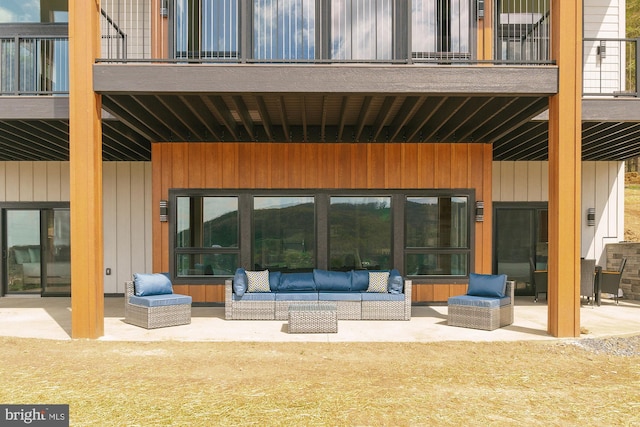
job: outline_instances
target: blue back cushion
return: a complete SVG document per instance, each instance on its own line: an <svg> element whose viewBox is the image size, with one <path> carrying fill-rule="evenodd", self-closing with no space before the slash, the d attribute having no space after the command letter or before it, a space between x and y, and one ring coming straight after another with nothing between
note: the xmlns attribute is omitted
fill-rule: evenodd
<svg viewBox="0 0 640 427"><path fill-rule="evenodd" d="M471 273L469 279L469 283L467 295L485 297L496 297L501 298L505 296L506 282L507 277L505 274L495 275L479 274Z"/></svg>
<svg viewBox="0 0 640 427"><path fill-rule="evenodd" d="M368 289L369 281L369 270L355 270L351 272L352 276L351 291L365 291Z"/></svg>
<svg viewBox="0 0 640 427"><path fill-rule="evenodd" d="M274 292L279 290L279 284L281 276L281 272L277 271L270 271L269 274L269 284L271 292Z"/></svg>
<svg viewBox="0 0 640 427"><path fill-rule="evenodd" d="M313 269L313 275L317 291L339 291L348 292L351 287L351 272L327 271L328 270Z"/></svg>
<svg viewBox="0 0 640 427"><path fill-rule="evenodd" d="M236 295L240 297L244 295L247 290L248 286L248 281L245 269L240 267L236 271L233 280L233 290Z"/></svg>
<svg viewBox="0 0 640 427"><path fill-rule="evenodd" d="M315 291L316 289L312 271L304 273L284 273L281 275L280 282L278 290L279 292L288 291Z"/></svg>
<svg viewBox="0 0 640 427"><path fill-rule="evenodd" d="M398 270L393 268L390 272L388 282L388 289L389 293L396 294L401 294L403 291L403 279Z"/></svg>
<svg viewBox="0 0 640 427"><path fill-rule="evenodd" d="M134 273L134 292L136 296L147 296L154 295L173 294L172 285L167 276L161 273L148 274Z"/></svg>

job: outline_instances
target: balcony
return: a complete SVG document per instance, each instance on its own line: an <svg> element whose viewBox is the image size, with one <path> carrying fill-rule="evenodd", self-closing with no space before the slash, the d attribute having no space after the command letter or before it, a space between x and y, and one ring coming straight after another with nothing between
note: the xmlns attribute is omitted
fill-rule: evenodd
<svg viewBox="0 0 640 427"><path fill-rule="evenodd" d="M453 0L445 6L432 0L414 1L415 9L390 12L393 0L335 2L333 13L311 7L313 0L294 0L290 13L277 12L280 0L269 2L271 10L252 11L249 19L238 19L254 3L225 0L194 2L175 0L162 10L157 2L142 0L102 0L102 54L94 66L94 88L102 97L104 111L105 160L148 160L151 142L176 141L332 141L345 142L384 141L447 142L470 141L493 143L495 160L544 160L547 156L547 119L548 97L558 92L557 69L549 54L549 0L536 2L540 10L520 10L522 2L511 2L495 15L495 58L482 59L476 50L481 12L473 1ZM629 116L630 109L617 101L637 99L637 39L584 39L584 136L595 137L592 151L585 145L584 160L622 159L635 154L640 137L637 131L639 118ZM65 68L68 55L64 35L7 37L1 45L0 87L3 95L62 95L69 89ZM629 137L623 141L631 150L607 151L598 135L607 135L607 129L624 131ZM1 110L16 109L0 97ZM425 36L418 37L408 29L420 29ZM377 22L367 32L363 22ZM27 115L39 109L31 105ZM34 132L20 137L27 141ZM608 99L616 104L601 104Z"/></svg>

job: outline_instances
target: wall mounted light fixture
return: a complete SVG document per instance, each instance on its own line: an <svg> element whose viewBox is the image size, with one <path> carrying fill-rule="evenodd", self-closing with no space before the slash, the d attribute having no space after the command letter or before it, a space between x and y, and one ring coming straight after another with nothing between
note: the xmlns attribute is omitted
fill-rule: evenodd
<svg viewBox="0 0 640 427"><path fill-rule="evenodd" d="M475 221L478 222L483 222L484 218L484 202L482 201L476 201L475 206Z"/></svg>
<svg viewBox="0 0 640 427"><path fill-rule="evenodd" d="M597 47L597 54L600 58L600 60L602 60L606 58L606 41L602 39Z"/></svg>
<svg viewBox="0 0 640 427"><path fill-rule="evenodd" d="M478 18L484 18L484 0L478 0L477 9Z"/></svg>
<svg viewBox="0 0 640 427"><path fill-rule="evenodd" d="M161 200L160 203L160 221L163 222L167 222L168 220L168 201L166 200Z"/></svg>
<svg viewBox="0 0 640 427"><path fill-rule="evenodd" d="M595 208L588 208L587 213L587 225L590 226L595 226L596 218Z"/></svg>
<svg viewBox="0 0 640 427"><path fill-rule="evenodd" d="M168 4L167 0L160 0L160 16L163 17L168 17Z"/></svg>

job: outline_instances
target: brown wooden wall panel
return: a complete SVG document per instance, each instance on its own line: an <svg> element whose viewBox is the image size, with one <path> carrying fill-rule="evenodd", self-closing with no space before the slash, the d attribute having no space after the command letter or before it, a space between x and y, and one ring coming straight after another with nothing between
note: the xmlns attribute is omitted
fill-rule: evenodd
<svg viewBox="0 0 640 427"><path fill-rule="evenodd" d="M244 143L157 143L152 145L153 206L156 211L160 200L167 199L170 188L212 188L229 189L262 188L300 189L333 188L346 189L389 188L426 189L449 188L473 188L476 192L476 198L485 202L485 222L475 222L475 272L487 273L491 271L491 190L492 148L490 144L405 143L309 143L301 144L248 142ZM153 271L169 271L168 224L153 220ZM443 301L463 288L459 285L435 284L416 284L413 301ZM189 294L207 302L223 302L224 294L222 285L192 285L186 288Z"/></svg>

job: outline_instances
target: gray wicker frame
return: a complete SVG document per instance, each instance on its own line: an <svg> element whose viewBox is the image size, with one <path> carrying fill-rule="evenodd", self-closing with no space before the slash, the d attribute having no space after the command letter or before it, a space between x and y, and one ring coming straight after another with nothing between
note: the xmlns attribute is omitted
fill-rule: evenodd
<svg viewBox="0 0 640 427"><path fill-rule="evenodd" d="M511 300L510 304L499 307L492 308L461 305L448 305L448 317L447 324L451 326L455 326L486 330L492 330L512 324L514 317L514 291L515 283L507 280L506 295L510 296Z"/></svg>
<svg viewBox="0 0 640 427"><path fill-rule="evenodd" d="M288 333L336 333L338 330L337 304L335 302L325 303L294 303L288 306Z"/></svg>
<svg viewBox="0 0 640 427"><path fill-rule="evenodd" d="M411 316L412 280L404 280L404 301L331 301L337 304L337 319L342 320L410 320ZM234 301L232 297L232 279L226 279L225 284L225 319L230 320L287 320L289 313L289 305L295 301ZM330 301L317 301L323 303Z"/></svg>
<svg viewBox="0 0 640 427"><path fill-rule="evenodd" d="M132 281L127 281L125 284L125 322L134 325L148 329L182 325L191 323L191 304L182 304L154 307L147 307L129 303L129 297L134 294L134 285Z"/></svg>

